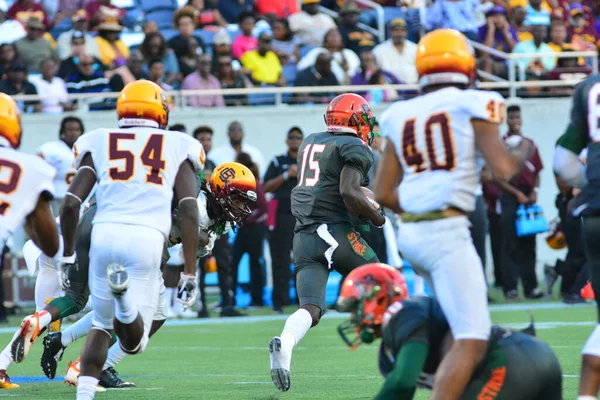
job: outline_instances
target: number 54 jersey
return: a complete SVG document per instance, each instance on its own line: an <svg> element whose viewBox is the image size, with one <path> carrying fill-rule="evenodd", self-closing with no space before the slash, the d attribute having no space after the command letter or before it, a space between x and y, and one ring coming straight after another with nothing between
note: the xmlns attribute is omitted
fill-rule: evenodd
<svg viewBox="0 0 600 400"><path fill-rule="evenodd" d="M480 180L480 173L484 161L475 144L475 134L471 121L478 119L500 124L504 119L505 100L496 92L473 90L462 90L452 87L448 87L406 101L394 103L382 116L381 125L383 136L389 138L393 144L403 170L403 179L398 189L401 208L410 213L420 213L443 210L453 206L469 213L475 209L475 192Z"/></svg>
<svg viewBox="0 0 600 400"><path fill-rule="evenodd" d="M183 133L152 128L138 127L118 130L99 129L81 136L74 145L75 165L78 169L85 155L90 153L97 173L97 182L96 199L98 207L93 223L117 223L146 226L158 230L167 238L171 227L171 205L175 180L179 167L186 160L190 160L197 174L204 168L205 154L201 145L198 141Z"/></svg>

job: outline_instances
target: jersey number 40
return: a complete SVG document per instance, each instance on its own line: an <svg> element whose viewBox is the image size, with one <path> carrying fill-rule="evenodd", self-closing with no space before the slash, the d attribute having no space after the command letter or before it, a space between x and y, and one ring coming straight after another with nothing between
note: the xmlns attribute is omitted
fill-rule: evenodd
<svg viewBox="0 0 600 400"><path fill-rule="evenodd" d="M124 161L124 168L114 167L109 168L109 176L114 181L120 181L127 182L135 175L135 160L136 156L131 151L120 149L120 143L123 141L135 140L136 136L134 133L109 133L109 161L115 161L120 160ZM139 157L142 164L150 169L146 176L146 183L161 185L163 184L163 180L160 174L165 167L166 163L162 158L164 136L159 134L152 134L149 137Z"/></svg>
<svg viewBox="0 0 600 400"><path fill-rule="evenodd" d="M418 173L428 170L452 170L455 166L455 152L450 123L450 117L445 113L438 113L430 116L426 121L424 125L425 149L418 149L416 141L416 119L414 118L407 120L404 125L402 135L402 157L405 163L409 168L413 168L413 173ZM437 135L441 135L441 140L442 148L439 154L436 148L436 139Z"/></svg>

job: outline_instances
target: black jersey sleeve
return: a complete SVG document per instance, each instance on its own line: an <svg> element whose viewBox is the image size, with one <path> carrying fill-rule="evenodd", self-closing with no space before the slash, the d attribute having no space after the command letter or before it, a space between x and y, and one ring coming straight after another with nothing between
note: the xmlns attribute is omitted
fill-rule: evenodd
<svg viewBox="0 0 600 400"><path fill-rule="evenodd" d="M588 79L580 83L575 89L572 100L573 100L569 124L564 134L558 140L557 145L565 148L578 155L586 146L589 140L588 131L588 96L591 82Z"/></svg>
<svg viewBox="0 0 600 400"><path fill-rule="evenodd" d="M372 151L368 146L364 144L358 139L354 141L343 144L340 148L340 154L343 166L349 166L360 172L362 177L363 185L368 185L368 172L374 161L374 157Z"/></svg>

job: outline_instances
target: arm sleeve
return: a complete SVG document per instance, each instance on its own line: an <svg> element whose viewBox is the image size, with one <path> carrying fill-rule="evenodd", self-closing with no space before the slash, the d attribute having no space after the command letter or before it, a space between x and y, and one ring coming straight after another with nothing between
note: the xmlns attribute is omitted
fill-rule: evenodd
<svg viewBox="0 0 600 400"><path fill-rule="evenodd" d="M182 147L186 153L185 159L189 160L192 164L196 173L200 173L204 168L206 157L205 153L202 146L198 141L183 133L179 133L182 139Z"/></svg>
<svg viewBox="0 0 600 400"><path fill-rule="evenodd" d="M585 81L577 86L573 95L573 100L569 125L568 126L565 132L558 140L557 145L569 150L577 155L586 147L589 141L587 111L587 95L585 91L586 86Z"/></svg>
<svg viewBox="0 0 600 400"><path fill-rule="evenodd" d="M388 375L384 384L375 398L377 400L393 399L404 400L408 400L413 399L417 386L420 374L424 367L428 351L428 344L420 340L418 341L409 341L402 347L396 359L395 365L393 369Z"/></svg>
<svg viewBox="0 0 600 400"><path fill-rule="evenodd" d="M477 119L499 124L504 121L505 105L505 101L503 97L496 92L473 90L468 90L463 92L468 98L461 104L465 104L466 110L472 119Z"/></svg>
<svg viewBox="0 0 600 400"><path fill-rule="evenodd" d="M73 150L75 158L74 164L76 169L79 169L80 165L83 160L84 156L88 153L90 153L93 159L95 151L94 152L95 145L94 147L95 140L97 135L96 132L90 132L79 137L73 146Z"/></svg>
<svg viewBox="0 0 600 400"><path fill-rule="evenodd" d="M369 170L374 161L374 157L371 149L367 145L360 143L351 143L343 145L340 149L340 153L343 166L349 166L360 172L363 180L367 179Z"/></svg>

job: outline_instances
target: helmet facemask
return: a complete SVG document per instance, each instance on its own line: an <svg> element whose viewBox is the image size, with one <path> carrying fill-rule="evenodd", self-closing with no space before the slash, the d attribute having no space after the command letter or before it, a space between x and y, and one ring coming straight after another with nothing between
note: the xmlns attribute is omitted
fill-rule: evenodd
<svg viewBox="0 0 600 400"><path fill-rule="evenodd" d="M226 220L237 226L241 226L243 222L252 212L248 204L250 201L255 202L257 198L256 192L250 190L246 192L244 192L238 189L229 187L228 183L225 183L225 185L219 194L216 194L217 203L220 207L224 215Z"/></svg>
<svg viewBox="0 0 600 400"><path fill-rule="evenodd" d="M376 124L376 118L372 114L368 106L363 104L362 112L357 112L352 115L349 121L349 126L356 128L357 136L366 142L369 146L372 144L374 137L373 129Z"/></svg>

